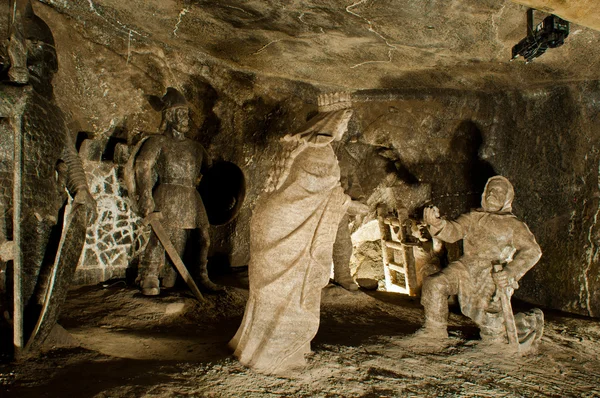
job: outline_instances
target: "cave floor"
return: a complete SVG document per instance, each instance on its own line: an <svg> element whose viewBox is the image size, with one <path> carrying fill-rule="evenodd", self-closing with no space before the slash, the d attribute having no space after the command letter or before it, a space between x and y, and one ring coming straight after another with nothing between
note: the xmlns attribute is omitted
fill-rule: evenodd
<svg viewBox="0 0 600 398"><path fill-rule="evenodd" d="M479 343L477 328L466 318L455 312L450 315L450 341L438 351L420 345L408 338L421 325L423 313L417 299L381 292L348 292L333 284L324 289L320 330L312 344L313 351L304 370L290 376L264 376L241 366L232 356L226 345L241 321L248 290L230 285L225 293L207 295L208 302L201 305L184 289L165 293L155 298L144 297L134 288L126 286L123 280L114 283L75 289L70 292L60 323L76 340L66 335L52 338L52 345L39 357L15 364L0 365L0 396L5 397L251 397L275 396L316 397L395 397L418 396L471 397L600 397L600 321L546 310L546 328L538 352L519 357L509 352L493 352Z"/></svg>

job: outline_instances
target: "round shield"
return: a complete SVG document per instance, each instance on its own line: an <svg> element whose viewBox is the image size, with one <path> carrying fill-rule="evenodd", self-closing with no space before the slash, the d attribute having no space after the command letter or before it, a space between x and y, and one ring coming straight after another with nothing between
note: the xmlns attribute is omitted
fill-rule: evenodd
<svg viewBox="0 0 600 398"><path fill-rule="evenodd" d="M212 167L203 175L199 188L198 187L201 196L211 225L223 225L233 220L237 215L241 208L246 192L246 185L244 173L238 166L233 163L226 161L214 162Z"/></svg>

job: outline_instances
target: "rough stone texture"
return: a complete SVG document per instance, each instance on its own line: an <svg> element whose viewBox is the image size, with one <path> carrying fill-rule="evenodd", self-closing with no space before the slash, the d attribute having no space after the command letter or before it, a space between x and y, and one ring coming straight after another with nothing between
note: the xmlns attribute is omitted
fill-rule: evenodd
<svg viewBox="0 0 600 398"><path fill-rule="evenodd" d="M525 7L506 1L390 2L386 1L326 2L211 2L189 1L46 0L34 4L37 13L49 24L55 35L61 68L54 80L56 97L63 110L68 110L78 129L98 138L118 137L131 143L142 132L157 132L161 116L152 110L144 95L161 95L168 86L180 87L194 109L192 117L198 137L209 153L240 165L248 182L247 198L237 221L211 230L212 254L235 266L248 263L248 221L278 149L277 139L297 129L316 109L316 93L334 88L370 88L356 94L357 113L350 125L350 135L360 136L356 153L358 168L357 178L370 205L379 200L398 202L416 212L429 197L451 218L478 205L480 180L491 171L507 176L516 185L515 213L530 226L544 252L541 262L525 277L516 296L542 305L588 315L600 314L598 242L599 183L599 94L599 32L573 24L565 46L549 51L531 64L507 63L511 47L525 35ZM463 156L450 156L452 148Z"/></svg>
<svg viewBox="0 0 600 398"><path fill-rule="evenodd" d="M188 100L192 109L192 130L198 139L216 160L232 161L241 167L248 181L248 197L238 218L244 222L234 221L224 226L213 227L211 233L211 253L234 265L246 265L248 260L248 221L258 194L263 188L264 174L278 150L275 144L280 136L297 129L316 108L315 98L318 90L311 85L258 75L252 72L232 70L221 61L194 51L180 52L158 42L144 39L144 48L131 49L130 58L120 56L121 46L126 45L129 39L127 31L112 17L107 15L103 18L94 13L89 14L90 4L82 2L58 2L52 6L65 13L80 10L85 14L70 16L38 3L33 4L51 27L60 46L58 51L61 68L55 84L55 92L62 105L70 111L74 127L100 141L111 137L134 143L142 133L156 133L160 123L160 113L153 110L146 99L145 95L162 95L168 85L180 88ZM138 44L144 38L132 32L132 42ZM94 22L85 20L91 15Z"/></svg>
<svg viewBox="0 0 600 398"><path fill-rule="evenodd" d="M572 86L560 86L542 90L528 90L516 96L507 96L506 112L511 116L502 130L503 137L497 139L492 153L500 160L497 170L503 175L514 175L513 182L518 193L516 200L519 211L536 236L544 254L541 261L523 280L518 296L551 307L593 316L600 316L600 264L598 256L599 229L598 220L600 188L599 171L600 160L599 149L600 130L598 122L600 114L600 87L597 82Z"/></svg>
<svg viewBox="0 0 600 398"><path fill-rule="evenodd" d="M351 272L355 278L367 278L382 281L384 280L384 275L381 254L381 246L379 242L365 242L355 248L351 261Z"/></svg>
<svg viewBox="0 0 600 398"><path fill-rule="evenodd" d="M599 321L552 311L547 312L544 335L539 354L516 357L507 350L493 354L481 345L471 322L466 317L452 313L450 317L451 338L443 351L432 352L421 345L404 343L422 321L423 310L414 298L382 292L352 293L332 285L323 291L320 329L315 341L316 351L309 359L309 368L292 377L260 375L240 364L225 347L225 342L236 330L248 296L248 290L233 288L223 295L208 295L206 303L201 303L184 291L176 291L157 300L150 300L120 282L108 287L96 286L72 290L63 310L62 324L80 343L83 348L54 350L39 360L0 364L0 381L4 397L108 397L119 398L142 397L297 397L558 397L597 397L600 374L600 326ZM172 306L183 307L182 313L169 313Z"/></svg>
<svg viewBox="0 0 600 398"><path fill-rule="evenodd" d="M478 172L483 170L507 176L513 182L517 194L514 205L515 214L526 222L542 247L543 255L539 263L523 280L517 297L542 305L588 315L597 315L600 308L596 292L600 282L597 244L598 240L598 143L599 87L597 83L578 84L500 93L493 95L448 91L361 92L355 96L373 101L358 105L358 113L365 141L393 149L405 169L404 176L414 176L419 185L430 184L432 188L432 202L439 206L442 213L452 218L478 205L480 192L476 187L482 177ZM456 135L471 138L457 142L465 145L459 152L470 156L457 156L453 139ZM403 197L402 190L398 190L399 198Z"/></svg>
<svg viewBox="0 0 600 398"><path fill-rule="evenodd" d="M113 54L90 59L76 55L78 66L95 69L97 79L82 81L88 89L113 101L120 101L126 92L112 89L109 75L114 74L124 81L124 87L134 89L142 85L149 89L162 80L176 82L184 59L189 65L213 56L233 68L307 82L352 88L441 87L470 89L475 87L489 89L537 84L560 80L598 79L600 69L589 67L599 60L600 53L596 46L600 33L574 24L566 45L559 49L552 50L529 66L519 62L509 63L511 47L526 35L525 7L507 0L460 0L424 2L409 0L361 0L341 2L332 0L291 1L285 0L251 1L230 0L215 2L196 0L133 0L125 2L118 0L41 0L70 19L69 25L76 25L80 32L70 38L74 43L85 38L96 44L82 42L84 48L108 45ZM139 68L152 72L152 78L144 82L127 80ZM107 65L106 60L120 58L118 63ZM97 115L96 124L103 126L102 116ZM559 3L552 0L543 3Z"/></svg>

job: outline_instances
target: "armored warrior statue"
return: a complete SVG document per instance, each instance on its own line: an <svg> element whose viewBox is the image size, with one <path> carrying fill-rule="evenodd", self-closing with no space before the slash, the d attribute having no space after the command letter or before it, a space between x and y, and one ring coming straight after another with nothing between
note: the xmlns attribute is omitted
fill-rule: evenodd
<svg viewBox="0 0 600 398"><path fill-rule="evenodd" d="M54 324L70 283L84 243L86 227L95 216L95 202L89 192L84 172L63 114L53 100L52 78L58 67L53 35L45 22L35 15L29 1L14 0L11 9L10 41L0 60L0 70L3 80L10 80L0 86L0 204L1 210L0 243L4 242L2 269L7 273L2 288L2 310L9 323L13 323L16 354L41 344ZM74 200L66 215L58 250L51 243L51 236L60 225L61 211L67 199L67 190ZM14 301L14 311L9 304L11 295ZM8 242L14 243L13 249L6 249ZM14 290L8 285L13 281Z"/></svg>
<svg viewBox="0 0 600 398"><path fill-rule="evenodd" d="M541 338L543 327L543 313L537 308L528 313L514 316L510 307L510 297L524 274L536 264L541 256L541 249L526 225L512 214L514 191L510 182L502 176L494 176L487 181L481 201L482 208L462 215L453 221L440 218L438 209L434 207L424 209L424 221L428 224L431 235L443 241L452 243L463 239L464 253L461 258L424 280L421 301L425 309L425 326L417 333L417 337L428 337L438 339L447 337L448 295L458 295L461 311L479 326L482 340L491 343L512 342L518 347L525 346L529 348Z"/></svg>
<svg viewBox="0 0 600 398"><path fill-rule="evenodd" d="M199 233L196 247L199 251L199 267L198 276L202 285L211 290L219 290L223 288L210 281L207 271L207 258L210 241L208 216L197 188L203 175L211 165L211 160L202 145L186 137L189 130L189 110L186 100L180 92L173 88L168 88L167 92L162 98L162 120L161 127L162 135L152 135L144 141L135 160L135 178L139 210L142 216L146 217L154 212L161 212L162 222L180 257L182 256L191 230L197 229ZM168 288L174 286L178 273L169 263L165 263L165 251L156 233L152 232L147 248L140 262L138 281L144 295L158 295L160 291L160 276L162 280L162 287Z"/></svg>

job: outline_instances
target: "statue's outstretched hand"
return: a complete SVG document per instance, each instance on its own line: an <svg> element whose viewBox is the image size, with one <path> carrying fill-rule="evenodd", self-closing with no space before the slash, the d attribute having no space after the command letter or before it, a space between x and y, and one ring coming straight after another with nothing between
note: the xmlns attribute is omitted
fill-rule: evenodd
<svg viewBox="0 0 600 398"><path fill-rule="evenodd" d="M368 213L369 211L369 206L368 206L364 204L359 201L352 200L349 205L347 212L351 215L363 215Z"/></svg>
<svg viewBox="0 0 600 398"><path fill-rule="evenodd" d="M426 207L423 212L423 218L425 222L426 223L431 226L437 228L441 228L443 225L443 218L442 220L440 216L439 209L435 206L429 206L431 207Z"/></svg>

